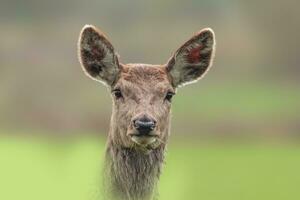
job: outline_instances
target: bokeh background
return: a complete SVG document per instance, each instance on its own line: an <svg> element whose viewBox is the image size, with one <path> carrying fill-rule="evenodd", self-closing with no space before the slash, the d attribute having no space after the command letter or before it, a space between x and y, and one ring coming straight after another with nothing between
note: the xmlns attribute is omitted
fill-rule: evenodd
<svg viewBox="0 0 300 200"><path fill-rule="evenodd" d="M299 9L300 3L296 1L281 1L255 0L249 1L225 0L163 0L141 1L137 0L105 1L54 0L50 1L32 0L0 0L0 191L0 200L37 200L98 199L101 183L101 168L106 137L108 130L111 111L111 100L106 88L100 84L89 79L84 75L78 62L76 45L80 30L86 24L94 24L106 33L120 55L122 63L165 63L175 50L198 30L207 27L213 28L216 34L217 50L214 64L206 77L197 83L180 89L173 102L172 134L169 145L166 163L159 187L160 199L251 200L265 200L300 199L300 149L299 145L300 139L300 75L299 36L300 28Z"/></svg>

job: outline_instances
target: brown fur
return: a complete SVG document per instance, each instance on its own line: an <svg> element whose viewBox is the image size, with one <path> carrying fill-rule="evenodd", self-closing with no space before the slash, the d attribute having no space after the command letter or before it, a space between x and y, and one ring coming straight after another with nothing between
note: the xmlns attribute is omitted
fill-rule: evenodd
<svg viewBox="0 0 300 200"><path fill-rule="evenodd" d="M121 200L142 200L151 199L160 174L164 156L165 146L169 133L170 103L164 101L164 96L167 90L175 90L171 85L165 69L161 66L134 64L122 65L122 70L118 80L111 89L120 88L123 93L124 99L120 100L113 99L113 110L110 130L106 154L106 176L106 181L109 185L107 193L115 195L109 198ZM142 147L134 144L128 135L134 130L132 119L136 117L145 114L157 120L157 128L155 131L158 135L157 141L146 146Z"/></svg>
<svg viewBox="0 0 300 200"><path fill-rule="evenodd" d="M214 51L214 35L211 29L205 29L194 36L178 49L174 55L166 65L132 64L120 64L112 46L103 33L92 26L87 26L82 29L79 41L79 57L83 68L87 75L93 79L105 83L112 90L113 108L107 144L105 170L107 199L112 200L149 200L156 197L156 186L160 175L163 162L166 145L169 135L169 129L171 102L170 95L175 94L177 86L197 80L203 76L207 71L210 66ZM151 131L151 135L146 137L135 136L138 132L134 126L134 119L146 117L156 122L155 128Z"/></svg>
<svg viewBox="0 0 300 200"><path fill-rule="evenodd" d="M105 173L106 179L106 183L109 183L111 185L106 185L106 197L110 199L127 200L142 200L151 199L157 196L156 192L154 192L161 172L161 169L164 158L165 145L161 145L157 148L146 154L142 151L137 151L133 148L127 148L116 146L112 144L107 146L106 156Z"/></svg>

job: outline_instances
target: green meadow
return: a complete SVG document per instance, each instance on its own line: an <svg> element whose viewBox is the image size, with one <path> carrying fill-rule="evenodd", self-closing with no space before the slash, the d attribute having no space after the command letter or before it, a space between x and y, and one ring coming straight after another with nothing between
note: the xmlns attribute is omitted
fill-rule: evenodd
<svg viewBox="0 0 300 200"><path fill-rule="evenodd" d="M300 147L294 144L261 144L221 143L208 141L201 143L183 143L176 141L171 141L168 149L166 162L159 186L161 200L203 199L208 200L265 200L300 199L299 187L300 183ZM7 136L2 136L0 142L0 200L42 200L76 200L101 199L101 165L103 161L104 139L96 137L83 137L69 140L59 139L61 140L32 137L18 138Z"/></svg>

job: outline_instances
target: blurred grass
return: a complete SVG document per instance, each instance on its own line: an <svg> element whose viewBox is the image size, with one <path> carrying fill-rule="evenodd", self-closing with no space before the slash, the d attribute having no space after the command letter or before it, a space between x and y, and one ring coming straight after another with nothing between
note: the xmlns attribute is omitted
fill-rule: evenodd
<svg viewBox="0 0 300 200"><path fill-rule="evenodd" d="M274 117L276 115L291 117L299 116L300 106L300 93L298 87L291 85L274 83L273 85L269 83L268 84L259 82L257 83L241 83L239 85L233 84L212 85L209 87L204 87L195 85L191 85L182 89L179 89L174 101L173 110L179 115L186 113L190 115L198 115L205 116L205 118L215 118L219 116L237 115L241 117L254 119Z"/></svg>
<svg viewBox="0 0 300 200"><path fill-rule="evenodd" d="M218 144L214 142L198 143L179 143L175 141L169 145L166 164L160 183L160 200L170 199L175 200L190 199L221 200L265 200L300 199L300 194L299 190L300 178L299 170L300 166L300 146L279 144L275 145L259 144ZM0 199L11 200L49 200L66 200L70 199L75 200L94 199L98 196L101 185L101 164L103 160L104 140L96 137L84 137L68 140L62 139L58 140L34 137L18 138L10 136L1 136L0 145Z"/></svg>

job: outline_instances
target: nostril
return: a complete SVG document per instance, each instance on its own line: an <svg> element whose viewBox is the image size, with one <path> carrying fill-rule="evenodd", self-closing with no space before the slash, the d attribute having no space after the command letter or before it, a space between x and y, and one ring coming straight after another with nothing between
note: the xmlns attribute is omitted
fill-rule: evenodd
<svg viewBox="0 0 300 200"><path fill-rule="evenodd" d="M154 129L156 125L156 121L152 121L151 124L151 129L153 130Z"/></svg>
<svg viewBox="0 0 300 200"><path fill-rule="evenodd" d="M153 121L153 126L155 127L157 122L154 120Z"/></svg>
<svg viewBox="0 0 300 200"><path fill-rule="evenodd" d="M139 120L133 120L133 124L136 129L138 129L140 125Z"/></svg>

